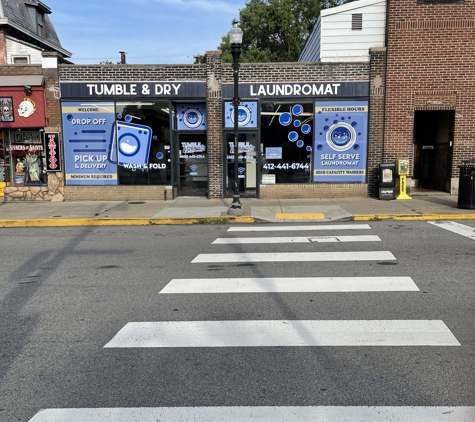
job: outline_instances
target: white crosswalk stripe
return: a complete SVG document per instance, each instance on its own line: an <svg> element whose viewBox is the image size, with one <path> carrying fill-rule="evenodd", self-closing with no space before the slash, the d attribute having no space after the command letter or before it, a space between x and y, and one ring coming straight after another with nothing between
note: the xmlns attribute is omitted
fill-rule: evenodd
<svg viewBox="0 0 475 422"><path fill-rule="evenodd" d="M212 244L254 244L265 243L269 244L288 243L313 243L350 242L377 242L382 240L377 236L373 236L321 236L299 237L270 237L248 238L219 238L212 242Z"/></svg>
<svg viewBox="0 0 475 422"><path fill-rule="evenodd" d="M339 321L283 320L267 321L261 320L247 321L178 321L129 323L119 331L113 339L103 347L108 348L154 348L177 347L277 347L342 346L461 346L442 321L406 320L369 320L359 321L351 320Z"/></svg>
<svg viewBox="0 0 475 422"><path fill-rule="evenodd" d="M277 226L273 225L269 226L261 226L257 225L244 227L238 226L229 228L227 232L255 232L284 231L316 231L339 230L369 230L372 228L367 224L346 224L348 225L341 224L337 225L327 224L321 225L287 226Z"/></svg>
<svg viewBox="0 0 475 422"><path fill-rule="evenodd" d="M288 278L225 278L191 279L173 279L161 290L159 294L194 294L217 293L278 293L331 292L373 292L396 291L420 291L411 277L310 277L302 278L290 277Z"/></svg>
<svg viewBox="0 0 475 422"><path fill-rule="evenodd" d="M50 409L41 411L32 418L29 422L128 422L135 421L146 422L169 421L182 422L186 421L201 422L249 422L253 421L264 422L375 422L386 421L409 422L459 422L475 420L475 407L391 407L321 406L311 407L307 406L295 407L277 406L279 407L181 407L133 408L62 409Z"/></svg>
<svg viewBox="0 0 475 422"><path fill-rule="evenodd" d="M452 232L461 235L470 239L475 240L475 228L458 223L450 221L429 221L428 223Z"/></svg>
<svg viewBox="0 0 475 422"><path fill-rule="evenodd" d="M191 263L219 263L242 262L298 262L339 261L381 261L396 260L395 256L390 251L357 251L353 252L309 252L305 253L297 252L277 253L273 252L259 253L232 253L210 254L199 254Z"/></svg>

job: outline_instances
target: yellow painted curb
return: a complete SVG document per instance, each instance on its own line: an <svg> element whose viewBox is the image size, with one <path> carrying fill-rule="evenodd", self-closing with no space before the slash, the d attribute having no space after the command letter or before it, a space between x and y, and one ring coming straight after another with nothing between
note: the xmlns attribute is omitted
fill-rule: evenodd
<svg viewBox="0 0 475 422"><path fill-rule="evenodd" d="M49 227L94 226L134 226L184 224L217 224L240 223L254 223L254 218L250 217L239 217L196 218L185 218L163 219L137 218L129 218L117 219L111 218L67 219L41 219L19 220L0 220L0 228L27 227Z"/></svg>
<svg viewBox="0 0 475 422"><path fill-rule="evenodd" d="M354 221L373 221L380 220L391 219L399 221L405 220L410 221L444 220L475 220L475 213L473 214L428 214L410 215L386 214L364 215L355 215L353 218Z"/></svg>
<svg viewBox="0 0 475 422"><path fill-rule="evenodd" d="M325 218L323 213L301 213L303 214L295 213L292 214L288 213L276 213L275 216L276 219L297 219L301 220L312 219L321 219L323 220Z"/></svg>

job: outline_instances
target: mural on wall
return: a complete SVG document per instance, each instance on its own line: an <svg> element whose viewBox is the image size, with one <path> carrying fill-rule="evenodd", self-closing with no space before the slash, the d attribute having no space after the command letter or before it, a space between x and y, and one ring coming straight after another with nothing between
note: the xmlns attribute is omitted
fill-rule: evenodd
<svg viewBox="0 0 475 422"><path fill-rule="evenodd" d="M95 103L67 102L62 105L65 169L65 175L66 185L117 185L117 163L111 159L115 130L115 114L114 103Z"/></svg>
<svg viewBox="0 0 475 422"><path fill-rule="evenodd" d="M365 182L366 178L367 146L368 116L368 101L343 101L339 102L315 102L315 137L314 160L314 182Z"/></svg>

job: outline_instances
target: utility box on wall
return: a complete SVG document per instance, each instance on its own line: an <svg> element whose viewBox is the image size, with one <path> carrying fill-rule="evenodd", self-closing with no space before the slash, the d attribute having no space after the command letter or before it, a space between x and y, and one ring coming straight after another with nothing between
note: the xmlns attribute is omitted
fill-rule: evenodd
<svg viewBox="0 0 475 422"><path fill-rule="evenodd" d="M378 180L379 200L395 200L395 188L396 184L395 169L395 163L380 163L378 170Z"/></svg>

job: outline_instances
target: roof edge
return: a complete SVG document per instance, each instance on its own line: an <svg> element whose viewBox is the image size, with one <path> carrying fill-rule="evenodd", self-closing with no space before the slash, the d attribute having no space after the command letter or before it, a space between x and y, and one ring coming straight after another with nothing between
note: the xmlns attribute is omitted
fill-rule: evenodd
<svg viewBox="0 0 475 422"><path fill-rule="evenodd" d="M321 16L328 16L330 15L348 11L369 6L380 3L386 4L387 0L359 0L331 8L320 11Z"/></svg>
<svg viewBox="0 0 475 422"><path fill-rule="evenodd" d="M0 19L0 24L8 25L22 33L23 33L34 39L39 42L62 54L67 57L71 57L72 53L66 50L61 47L54 44L46 39L39 36L29 31L17 24L11 21L7 18L2 18L4 19Z"/></svg>

